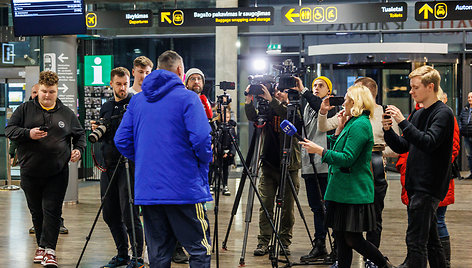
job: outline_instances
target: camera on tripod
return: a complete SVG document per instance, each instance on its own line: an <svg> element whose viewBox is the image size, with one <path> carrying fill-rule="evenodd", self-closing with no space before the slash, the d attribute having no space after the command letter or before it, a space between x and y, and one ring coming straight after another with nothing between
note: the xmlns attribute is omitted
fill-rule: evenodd
<svg viewBox="0 0 472 268"><path fill-rule="evenodd" d="M250 85L248 94L255 96L257 96L263 94L262 85L266 86L268 90L271 95L274 95L274 91L275 77L271 75L265 74L263 75L250 75L248 76L248 80Z"/></svg>
<svg viewBox="0 0 472 268"><path fill-rule="evenodd" d="M108 128L109 130L111 123L111 119L107 119L101 118L97 120L96 120L95 124L99 126L94 130L91 133L88 137L88 140L92 143L96 143L106 132Z"/></svg>
<svg viewBox="0 0 472 268"><path fill-rule="evenodd" d="M278 80L278 85L277 87L279 91L284 91L288 93L288 98L290 102L299 101L300 97L299 92L291 88L297 87L297 80L295 77L303 74L303 71L298 69L294 64L291 59L287 59L280 65L273 65L273 69L274 68L280 71L279 75L277 76Z"/></svg>

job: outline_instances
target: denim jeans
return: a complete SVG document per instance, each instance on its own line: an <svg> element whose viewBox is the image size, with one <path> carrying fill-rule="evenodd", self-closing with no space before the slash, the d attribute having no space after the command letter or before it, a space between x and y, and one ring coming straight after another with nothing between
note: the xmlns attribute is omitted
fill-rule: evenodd
<svg viewBox="0 0 472 268"><path fill-rule="evenodd" d="M465 146L467 154L467 157L469 170L472 174L472 137L467 137L463 136L463 139L466 146Z"/></svg>
<svg viewBox="0 0 472 268"><path fill-rule="evenodd" d="M311 209L314 215L315 239L325 240L327 233L327 229L324 222L325 218L324 210L325 210L321 201L324 197L327 185L327 181L328 173L322 173L317 175L318 182L314 174L306 174L302 175L305 181L308 202ZM320 188L322 197L320 196L317 183L319 183Z"/></svg>
<svg viewBox="0 0 472 268"><path fill-rule="evenodd" d="M449 235L445 220L447 206L442 206L444 207L438 207L436 214L437 218L437 226L439 237L440 238L450 237L449 236Z"/></svg>
<svg viewBox="0 0 472 268"><path fill-rule="evenodd" d="M31 214L37 242L38 246L45 248L55 249L56 247L60 226L62 210L62 205L68 185L68 180L69 170L67 164L66 167L56 175L49 177L34 177L25 175L21 175L21 186L26 196L27 204Z"/></svg>
<svg viewBox="0 0 472 268"><path fill-rule="evenodd" d="M438 236L436 212L440 200L426 193L420 192L409 193L408 194L409 199L408 214L409 222L406 235L406 241L408 253L408 267L423 268L427 267L428 260L431 268L445 268L445 256Z"/></svg>

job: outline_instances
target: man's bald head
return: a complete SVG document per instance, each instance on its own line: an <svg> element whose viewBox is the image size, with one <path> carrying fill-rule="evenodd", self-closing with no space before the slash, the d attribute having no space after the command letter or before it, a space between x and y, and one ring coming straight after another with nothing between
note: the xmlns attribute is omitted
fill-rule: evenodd
<svg viewBox="0 0 472 268"><path fill-rule="evenodd" d="M34 99L38 94L40 86L38 82L37 84L33 85L33 87L31 89L31 99Z"/></svg>

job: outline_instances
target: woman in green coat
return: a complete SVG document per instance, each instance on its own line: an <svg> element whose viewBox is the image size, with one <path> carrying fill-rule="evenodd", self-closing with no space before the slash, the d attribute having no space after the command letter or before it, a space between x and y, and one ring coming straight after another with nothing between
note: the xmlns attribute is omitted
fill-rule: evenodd
<svg viewBox="0 0 472 268"><path fill-rule="evenodd" d="M371 170L371 158L373 143L372 127L368 118L373 115L375 103L368 88L360 85L356 85L349 88L345 97L344 109L338 117L339 125L334 135L330 136L333 145L330 151L306 139L300 143L308 152L322 155L322 161L329 164L328 184L325 195L327 203L327 226L333 229L337 242L338 268L347 268L351 266L353 249L372 261L379 267L393 267L376 247L364 239L362 232L369 231L375 229L374 191L373 176Z"/></svg>

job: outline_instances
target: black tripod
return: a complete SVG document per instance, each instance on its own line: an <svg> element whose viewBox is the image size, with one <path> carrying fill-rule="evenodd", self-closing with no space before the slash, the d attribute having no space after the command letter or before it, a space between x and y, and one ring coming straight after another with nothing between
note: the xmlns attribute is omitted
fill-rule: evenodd
<svg viewBox="0 0 472 268"><path fill-rule="evenodd" d="M292 136L285 135L284 138L282 158L281 163L282 163L281 172L281 178L276 198L276 207L274 215L274 219L277 231L280 227L282 214L282 208L284 203L286 182L291 189L291 192L304 225L311 245L313 246L313 240L302 209L295 187L291 178L288 178L292 147ZM300 104L298 92L294 92L290 89L288 95L289 99L289 103L287 106L287 119L292 122L296 122L297 114L300 110ZM279 252L278 243L274 243L274 235L273 233L269 249L269 257L271 261L272 267L278 267L279 257ZM283 260L287 264L283 267L289 267L297 265L307 265L307 263L297 263Z"/></svg>
<svg viewBox="0 0 472 268"><path fill-rule="evenodd" d="M223 249L227 250L227 243L235 214L236 215L244 188L247 176L250 175L251 183L257 186L257 181L260 164L260 153L262 150L262 146L265 135L264 128L266 124L266 116L259 115L255 123L254 133L252 135L250 146L247 155L245 165L250 167L248 170L245 169L242 175L241 179L235 198L227 231L222 245ZM248 199L245 218L245 230L243 240L243 245L240 260L240 265L245 265L245 257L249 227L252 217L253 205L255 192L255 188L249 187ZM256 158L252 159L254 155Z"/></svg>
<svg viewBox="0 0 472 268"><path fill-rule="evenodd" d="M256 128L251 140L251 145L245 160L236 142L235 138L228 129L226 131L231 139L231 144L234 146L244 168L233 206L230 222L223 243L223 249L227 250L227 243L232 223L237 212L237 211L247 177L249 177L250 185L248 199L248 209L246 215L246 228L244 237L242 254L240 260L240 265L245 266L244 258L246 249L248 232L248 227L251 220L254 196L255 194L260 203L264 214L268 221L274 234L274 241L282 245L280 238L276 230L271 217L267 209L264 205L261 197L257 190L257 177L259 158L259 153L254 154L255 147L258 153L263 143L263 130L266 121L265 116L258 115L259 126ZM288 262L288 257L287 252L283 249L283 254ZM253 159L253 155L257 155L256 159ZM255 146L256 142L259 146Z"/></svg>
<svg viewBox="0 0 472 268"><path fill-rule="evenodd" d="M101 204L93 223L90 231L87 237L86 236L86 241L80 256L76 265L76 268L79 268L81 260L85 252L87 246L91 238L93 231L95 227L104 205L104 202L108 194L112 184L113 184L116 177L116 173L120 164L120 163L124 163L126 172L127 183L130 214L131 219L132 233L132 245L133 257L135 268L137 263L136 259L137 257L137 246L136 239L134 218L133 207L133 198L131 188L129 166L129 162L127 158L121 155L119 160L114 170L111 178L107 188L101 200Z"/></svg>

